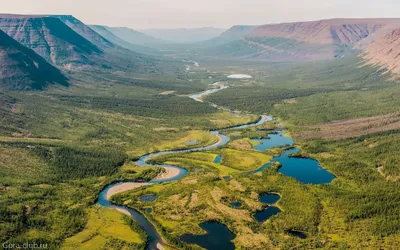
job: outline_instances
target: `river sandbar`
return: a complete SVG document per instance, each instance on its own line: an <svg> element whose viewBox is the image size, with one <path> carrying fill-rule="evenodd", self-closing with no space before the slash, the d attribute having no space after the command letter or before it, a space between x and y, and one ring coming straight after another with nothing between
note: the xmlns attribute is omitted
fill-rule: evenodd
<svg viewBox="0 0 400 250"><path fill-rule="evenodd" d="M140 183L131 182L127 183L124 183L120 185L116 186L113 187L109 189L106 195L107 200L111 200L110 199L113 195L121 193L127 191L132 190L146 185L150 185L147 183Z"/></svg>

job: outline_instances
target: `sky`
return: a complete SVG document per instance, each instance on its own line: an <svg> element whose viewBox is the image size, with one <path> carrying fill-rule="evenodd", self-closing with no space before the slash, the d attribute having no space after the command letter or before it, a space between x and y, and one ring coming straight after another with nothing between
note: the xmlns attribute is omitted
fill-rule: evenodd
<svg viewBox="0 0 400 250"><path fill-rule="evenodd" d="M273 23L314 20L344 17L349 18L400 17L400 0L394 0L0 0L0 12L4 13L25 14L71 14L87 24L97 24L113 26L124 26L137 29L158 28L188 28L211 27L229 28L234 25L242 24L255 25Z"/></svg>

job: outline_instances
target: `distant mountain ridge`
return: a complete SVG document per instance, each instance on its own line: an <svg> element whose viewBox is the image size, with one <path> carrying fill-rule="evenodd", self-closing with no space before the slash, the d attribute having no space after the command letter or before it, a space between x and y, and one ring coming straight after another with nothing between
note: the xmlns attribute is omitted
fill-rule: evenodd
<svg viewBox="0 0 400 250"><path fill-rule="evenodd" d="M50 84L59 84L64 86L68 86L67 78L56 68L48 63L48 62L33 51L25 47L10 37L2 31L0 31L0 88L4 89L25 90L32 90L30 89L40 90L45 88Z"/></svg>
<svg viewBox="0 0 400 250"><path fill-rule="evenodd" d="M203 28L198 28L188 29L184 28L172 29L145 29L139 31L151 36L172 43L195 43L205 41L217 37L223 33L226 29L210 27L205 27Z"/></svg>
<svg viewBox="0 0 400 250"><path fill-rule="evenodd" d="M330 19L328 20L324 20L304 22L300 22L276 24L271 24L259 26L250 32L247 36L249 38L258 38L263 37L292 39L298 42L321 44L343 44L350 45L355 44L374 33L386 27L393 28L400 24L400 19Z"/></svg>
<svg viewBox="0 0 400 250"><path fill-rule="evenodd" d="M258 26L246 25L236 25L234 26L233 26L229 29L225 31L217 37L211 39L200 43L204 46L213 46L220 45L231 42L240 40L246 36L248 34L254 29Z"/></svg>
<svg viewBox="0 0 400 250"><path fill-rule="evenodd" d="M102 31L100 32L104 32L106 31L110 32L115 36L124 41L134 45L148 46L155 45L164 44L168 42L166 42L143 33L133 29L125 27L114 27L104 26L100 26L101 28L102 27ZM95 29L99 27L98 25L94 25L90 27L92 27Z"/></svg>
<svg viewBox="0 0 400 250"><path fill-rule="evenodd" d="M313 60L325 60L337 58L356 53L394 29L400 27L400 19L331 19L316 21L270 24L252 27L242 32L234 32L239 26L235 26L214 40L226 42L216 43L215 47L209 49L209 54L219 56L225 56L253 60L280 61ZM224 39L224 35L231 34L239 34L233 39Z"/></svg>
<svg viewBox="0 0 400 250"><path fill-rule="evenodd" d="M109 41L117 45L130 50L139 52L146 53L154 54L159 52L158 50L150 47L155 44L162 43L159 40L148 36L144 34L142 36L139 31L137 33L133 30L129 32L129 28L119 28L111 27L100 25L89 25L90 28ZM127 29L125 33L120 30L122 29ZM118 33L121 37L117 36ZM122 39L125 38L126 40Z"/></svg>

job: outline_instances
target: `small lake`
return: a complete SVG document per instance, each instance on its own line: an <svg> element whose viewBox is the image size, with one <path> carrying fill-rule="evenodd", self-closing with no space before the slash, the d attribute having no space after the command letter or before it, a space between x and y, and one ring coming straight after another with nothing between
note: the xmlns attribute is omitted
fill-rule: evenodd
<svg viewBox="0 0 400 250"><path fill-rule="evenodd" d="M151 213L152 212L152 208L145 208L145 212L147 213Z"/></svg>
<svg viewBox="0 0 400 250"><path fill-rule="evenodd" d="M227 78L234 79L249 79L253 78L252 76L244 74L231 74L233 75L228 75Z"/></svg>
<svg viewBox="0 0 400 250"><path fill-rule="evenodd" d="M154 194L155 195L144 195L139 197L139 200L142 202L151 202L157 199L158 196Z"/></svg>
<svg viewBox="0 0 400 250"><path fill-rule="evenodd" d="M313 159L305 158L297 158L289 157L290 153L296 150L290 150L286 151L284 155L274 158L273 160L281 163L282 167L278 171L285 175L292 177L303 183L308 184L326 184L331 182L336 177L320 166L318 161Z"/></svg>
<svg viewBox="0 0 400 250"><path fill-rule="evenodd" d="M307 235L303 232L292 230L287 231L285 232L290 235L298 238L305 239L307 238Z"/></svg>
<svg viewBox="0 0 400 250"><path fill-rule="evenodd" d="M272 217L272 216L277 214L281 212L281 211L278 207L272 206L268 206L270 207L266 207L264 210L256 212L254 215L254 218L259 222L263 222L267 220Z"/></svg>
<svg viewBox="0 0 400 250"><path fill-rule="evenodd" d="M321 167L318 161L314 159L308 158L297 158L288 156L292 153L296 153L300 151L298 148L292 148L285 151L281 156L277 156L272 159L272 161L263 165L262 167L254 171L248 173L255 173L263 171L267 167L271 166L271 162L277 162L281 163L283 165L279 170L279 172L287 176L292 177L301 182L307 184L327 184L331 182L336 177L328 171ZM268 135L270 139L251 139L253 141L262 143L253 147L256 149L262 151L276 147L291 146L294 144L294 141L290 138L282 134L282 131L274 131L274 133Z"/></svg>
<svg viewBox="0 0 400 250"><path fill-rule="evenodd" d="M242 206L241 202L235 201L236 202L231 202L230 205L231 207L236 208L240 208Z"/></svg>
<svg viewBox="0 0 400 250"><path fill-rule="evenodd" d="M223 179L226 181L228 181L232 178L229 176L223 176Z"/></svg>
<svg viewBox="0 0 400 250"><path fill-rule="evenodd" d="M266 193L259 195L259 201L266 204L271 205L275 204L280 200L280 196L276 194Z"/></svg>
<svg viewBox="0 0 400 250"><path fill-rule="evenodd" d="M232 240L237 236L229 230L226 225L218 222L204 222L198 225L208 233L203 235L199 235L185 234L180 237L181 240L189 244L195 244L199 246L208 250L233 250L236 248L232 242Z"/></svg>
<svg viewBox="0 0 400 250"><path fill-rule="evenodd" d="M221 155L217 155L219 156L216 156L213 162L213 163L218 164L220 164L222 160L222 156Z"/></svg>
<svg viewBox="0 0 400 250"><path fill-rule="evenodd" d="M252 139L253 143L254 142L260 143L257 145L253 147L256 149L262 151L276 147L282 147L288 145L290 145L289 146L294 144L294 142L291 138L284 136L282 131L274 131L274 133L268 135L269 139Z"/></svg>

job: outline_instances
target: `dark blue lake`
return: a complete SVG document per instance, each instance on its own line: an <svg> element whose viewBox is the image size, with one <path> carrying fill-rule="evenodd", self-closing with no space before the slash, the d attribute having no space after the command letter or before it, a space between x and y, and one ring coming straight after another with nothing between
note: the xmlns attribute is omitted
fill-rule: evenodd
<svg viewBox="0 0 400 250"><path fill-rule="evenodd" d="M199 246L208 250L233 250L236 248L232 242L232 240L237 236L229 230L226 225L218 222L204 222L199 225L202 229L206 231L207 233L203 235L199 235L185 234L180 237L181 240L187 243L191 244L195 244Z"/></svg>
<svg viewBox="0 0 400 250"><path fill-rule="evenodd" d="M236 202L238 201L234 202L231 202L230 205L231 207L236 208L240 208L242 204L240 203L242 202Z"/></svg>
<svg viewBox="0 0 400 250"><path fill-rule="evenodd" d="M282 167L278 170L283 174L292 177L301 182L307 184L328 184L336 177L324 169L319 165L319 162L313 159L305 158L300 158L288 157L292 153L300 152L298 148L292 148L285 151L283 155L272 158L274 159L270 162L278 162L282 164ZM270 139L253 139L253 141L259 141L263 143L253 147L261 151L265 151L268 149L275 147L281 147L287 145L291 146L295 143L291 138L284 136L281 131L275 131L275 133L269 135ZM258 169L248 173L255 173L263 171L267 167L271 166L271 163L267 163Z"/></svg>
<svg viewBox="0 0 400 250"><path fill-rule="evenodd" d="M300 238L303 239L307 238L307 235L303 232L292 230L287 231L288 234L294 237Z"/></svg>
<svg viewBox="0 0 400 250"><path fill-rule="evenodd" d="M272 216L277 214L281 212L281 211L278 207L272 206L268 206L270 207L266 207L264 210L256 212L254 215L254 218L259 222L263 222L267 220L272 217Z"/></svg>
<svg viewBox="0 0 400 250"><path fill-rule="evenodd" d="M280 200L280 196L276 194L264 193L265 194L261 194L259 198L259 201L266 204L271 205L275 204L276 203Z"/></svg>
<svg viewBox="0 0 400 250"><path fill-rule="evenodd" d="M319 165L319 162L313 159L301 158L293 158L288 156L290 155L286 152L284 155L274 158L273 160L281 163L282 167L278 170L285 175L292 177L303 183L310 184L326 184L331 182L335 177L331 173L324 169Z"/></svg>

